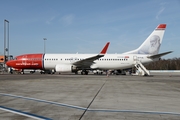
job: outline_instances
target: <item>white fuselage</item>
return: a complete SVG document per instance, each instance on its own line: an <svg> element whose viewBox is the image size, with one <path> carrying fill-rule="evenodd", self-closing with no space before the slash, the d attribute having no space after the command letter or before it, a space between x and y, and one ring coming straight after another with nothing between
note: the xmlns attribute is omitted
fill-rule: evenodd
<svg viewBox="0 0 180 120"><path fill-rule="evenodd" d="M150 59L147 56L149 55L135 54L105 54L105 56L98 59L94 61L94 62L90 67L90 68L95 69L104 69L106 70L124 69L133 67L135 63L137 60L141 62L143 64L149 63L154 61L156 60ZM73 65L73 63L96 55L97 54L45 54L44 59L44 69L54 69L58 64L69 65Z"/></svg>

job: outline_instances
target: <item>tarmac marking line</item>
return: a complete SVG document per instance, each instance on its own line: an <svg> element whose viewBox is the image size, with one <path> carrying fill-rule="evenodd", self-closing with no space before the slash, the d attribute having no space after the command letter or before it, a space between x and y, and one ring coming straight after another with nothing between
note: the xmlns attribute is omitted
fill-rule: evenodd
<svg viewBox="0 0 180 120"><path fill-rule="evenodd" d="M120 110L106 109L90 109L87 111L100 112L120 112L133 113L139 113L144 114L142 113L149 114L165 114L176 115L180 115L180 113L174 112L168 112L154 111L147 111L133 110Z"/></svg>
<svg viewBox="0 0 180 120"><path fill-rule="evenodd" d="M67 107L72 108L83 110L86 110L86 108L72 105L61 103L51 101L39 99L27 97L19 96L11 94L1 93L0 94L0 95L4 96L8 96L16 98L26 99L27 100L31 100L35 101L40 102L51 104L58 105L59 106L63 106Z"/></svg>
<svg viewBox="0 0 180 120"><path fill-rule="evenodd" d="M2 96L7 96L11 97L24 99L29 100L37 101L38 102L42 102L50 104L59 105L57 106L62 106L66 107L73 108L81 110L91 111L96 112L121 112L134 113L149 114L163 114L176 115L180 115L180 113L174 112L169 112L153 111L148 111L132 110L121 110L105 109L92 109L88 108L88 109L83 107L71 105L67 104L61 103L50 101L33 98L20 96L19 96L11 94L1 93L0 94ZM6 109L2 107L4 106L0 106L0 109L4 109L4 110Z"/></svg>
<svg viewBox="0 0 180 120"><path fill-rule="evenodd" d="M0 106L0 110L2 110L13 113L25 116L31 118L33 118L39 120L52 120L52 119L41 116L30 113L21 111L19 110L14 109L2 106Z"/></svg>

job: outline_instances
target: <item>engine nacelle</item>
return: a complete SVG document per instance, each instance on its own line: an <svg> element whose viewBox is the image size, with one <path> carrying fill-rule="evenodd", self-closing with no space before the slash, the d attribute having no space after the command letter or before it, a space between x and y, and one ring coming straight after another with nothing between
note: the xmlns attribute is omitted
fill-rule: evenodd
<svg viewBox="0 0 180 120"><path fill-rule="evenodd" d="M56 73L57 72L72 72L72 66L71 65L59 64L55 66Z"/></svg>
<svg viewBox="0 0 180 120"><path fill-rule="evenodd" d="M75 72L76 73L79 69L74 65L73 65L59 64L55 66L56 73L57 72Z"/></svg>

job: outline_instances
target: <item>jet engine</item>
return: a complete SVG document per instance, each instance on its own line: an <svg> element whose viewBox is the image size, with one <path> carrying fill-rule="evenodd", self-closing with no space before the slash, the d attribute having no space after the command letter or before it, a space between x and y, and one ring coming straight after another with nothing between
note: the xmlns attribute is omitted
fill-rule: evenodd
<svg viewBox="0 0 180 120"><path fill-rule="evenodd" d="M55 66L56 73L57 72L73 72L77 71L75 66L71 65L61 64L59 64Z"/></svg>

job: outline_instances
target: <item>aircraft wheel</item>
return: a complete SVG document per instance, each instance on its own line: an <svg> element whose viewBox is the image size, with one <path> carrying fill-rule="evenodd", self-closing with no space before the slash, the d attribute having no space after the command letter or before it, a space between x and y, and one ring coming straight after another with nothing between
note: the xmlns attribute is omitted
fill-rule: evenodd
<svg viewBox="0 0 180 120"><path fill-rule="evenodd" d="M88 71L85 70L81 72L81 75L88 75Z"/></svg>
<svg viewBox="0 0 180 120"><path fill-rule="evenodd" d="M88 75L88 71L85 71L85 75Z"/></svg>

